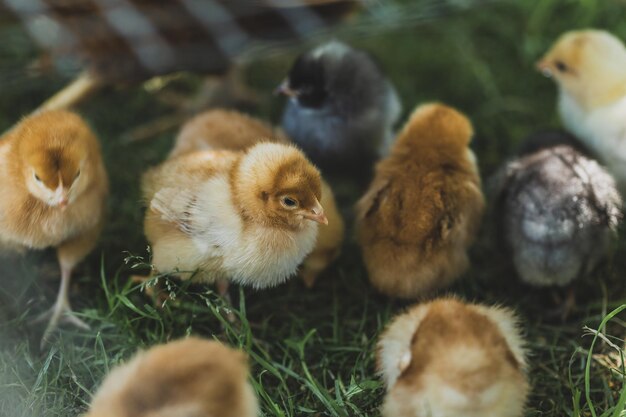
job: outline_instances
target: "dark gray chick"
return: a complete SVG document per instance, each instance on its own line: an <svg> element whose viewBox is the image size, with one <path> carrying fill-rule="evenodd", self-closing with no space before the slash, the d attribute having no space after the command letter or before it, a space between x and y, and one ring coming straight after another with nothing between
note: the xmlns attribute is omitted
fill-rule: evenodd
<svg viewBox="0 0 626 417"><path fill-rule="evenodd" d="M401 104L394 88L370 55L338 41L331 41L299 56L293 65L286 79L276 91L290 97L282 118L282 127L296 144L302 148L309 158L325 172L351 171L368 172L380 155L385 153L393 139L392 129L401 112Z"/></svg>
<svg viewBox="0 0 626 417"><path fill-rule="evenodd" d="M576 147L576 139L567 134L558 132L544 132L530 136L522 148L522 154L506 166L499 178L499 194L497 206L502 234L511 252L514 265L521 279L529 284L537 286L565 286L575 279L590 273L607 254L611 240L621 219L621 209L622 201L613 178L604 168Z"/></svg>

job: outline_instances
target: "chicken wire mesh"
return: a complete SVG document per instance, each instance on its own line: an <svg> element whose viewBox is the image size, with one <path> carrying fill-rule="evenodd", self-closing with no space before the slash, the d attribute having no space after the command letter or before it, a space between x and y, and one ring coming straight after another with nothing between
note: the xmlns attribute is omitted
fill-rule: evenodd
<svg viewBox="0 0 626 417"><path fill-rule="evenodd" d="M3 18L0 25L6 43L15 47L26 40L22 31L26 32L57 70L68 76L74 75L85 67L109 81L134 81L178 71L191 71L213 74L223 74L234 61L253 55L255 51L272 49L318 38L330 33L367 32L370 36L383 30L444 16L486 3L482 1L431 1L401 2L361 0L169 0L165 1L143 0L3 0L0 4L0 14ZM19 70L5 61L0 72L0 82L14 82ZM342 27L337 29L335 25L345 17Z"/></svg>

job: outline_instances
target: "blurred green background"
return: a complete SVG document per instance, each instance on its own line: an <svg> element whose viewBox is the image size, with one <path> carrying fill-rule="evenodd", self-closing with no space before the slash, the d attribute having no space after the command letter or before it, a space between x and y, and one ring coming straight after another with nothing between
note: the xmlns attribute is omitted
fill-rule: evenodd
<svg viewBox="0 0 626 417"><path fill-rule="evenodd" d="M309 292L297 278L277 289L262 291L241 290L235 300L241 319L236 326L220 322L221 302L208 287L170 284L177 301L157 312L136 285L128 283L128 276L150 259L142 233L143 214L139 194L140 173L164 158L176 133L175 127L144 140L132 142L127 139L133 129L180 111L170 97L193 94L203 83L202 77L182 74L155 91L154 84L108 88L78 107L100 137L112 185L109 220L98 248L75 274L72 297L74 307L92 326L91 333L67 328L51 346L41 352L37 344L42 329L28 325L28 319L52 304L59 281L54 252L30 253L25 256L6 254L0 259L0 417L32 417L73 416L83 413L105 372L137 349L193 333L217 338L250 352L254 384L260 397L264 416L377 416L384 390L374 368L374 347L377 336L391 317L407 305L378 296L369 286L353 240L349 234L342 257ZM455 106L470 116L477 132L473 143L485 182L512 153L524 136L538 129L559 126L554 85L535 71L534 63L562 31L588 27L603 28L626 40L626 0L553 0L487 1L400 1L392 8L373 2L370 11L331 34L375 55L401 95L405 116L420 102L436 100ZM610 260L592 276L578 284L578 306L564 324L547 313L556 306L551 292L535 290L520 285L493 235L492 213L487 213L479 243L472 249L472 269L450 291L471 300L510 305L519 311L528 340L532 389L526 416L586 416L592 413L619 416L618 398L623 389L623 366L619 352L604 343L596 346L585 388L585 369L591 337L584 337L583 325L596 329L606 313L626 302L626 239L622 233ZM39 53L25 31L12 21L0 19L0 131L5 131L69 81L68 75L28 70ZM278 123L283 102L270 93L283 78L297 53L313 45L303 45L289 50L270 48L250 59L243 68L244 80L257 93L258 102L245 108L254 114ZM620 315L604 330L610 340L623 350L626 323ZM350 220L350 207L357 196L347 192L342 209Z"/></svg>

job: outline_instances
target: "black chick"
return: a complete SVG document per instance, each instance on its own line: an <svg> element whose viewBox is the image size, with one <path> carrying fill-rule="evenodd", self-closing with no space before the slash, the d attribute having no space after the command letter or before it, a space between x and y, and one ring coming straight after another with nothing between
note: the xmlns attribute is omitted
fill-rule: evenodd
<svg viewBox="0 0 626 417"><path fill-rule="evenodd" d="M593 159L583 153L584 149L574 137L565 133L552 131L534 134L527 139L521 149L521 155L507 164L500 174L496 211L499 215L500 231L511 252L513 263L521 280L535 286L565 286L574 280L590 273L607 254L611 240L621 219L621 198L611 175Z"/></svg>
<svg viewBox="0 0 626 417"><path fill-rule="evenodd" d="M395 89L369 54L337 41L331 41L299 56L290 70L286 79L277 90L289 97L282 119L282 125L287 134L302 148L309 158L325 172L369 172L375 160L386 151L393 139L392 129L401 112L401 105Z"/></svg>

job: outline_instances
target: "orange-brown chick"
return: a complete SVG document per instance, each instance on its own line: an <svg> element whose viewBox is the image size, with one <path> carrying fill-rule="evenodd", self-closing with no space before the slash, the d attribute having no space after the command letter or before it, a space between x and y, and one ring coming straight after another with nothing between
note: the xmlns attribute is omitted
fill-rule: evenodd
<svg viewBox="0 0 626 417"><path fill-rule="evenodd" d="M84 323L72 316L68 298L68 288L73 268L95 247L104 219L106 198L108 191L108 180L102 160L99 144L94 134L80 116L67 111L52 111L31 116L20 122L0 140L0 243L16 249L42 249L56 246L61 272L61 285L56 303L50 314L50 321L44 336L44 340L64 316L67 320L84 327Z"/></svg>
<svg viewBox="0 0 626 417"><path fill-rule="evenodd" d="M252 387L247 381L248 375L247 357L244 353L229 348L218 342L204 340L197 338L189 338L158 346L137 354L129 362L114 369L106 378L94 397L87 417L256 417L258 413L258 403Z"/></svg>
<svg viewBox="0 0 626 417"><path fill-rule="evenodd" d="M184 125L176 139L174 148L169 156L173 157L199 150L222 150L239 151L244 150L262 141L269 141L277 143L289 144L291 142L280 129L274 128L262 121L236 111L224 110L210 110L191 119ZM337 207L331 187L322 178L322 196L320 202L328 219L328 225L320 228L315 248L304 261L300 268L299 273L306 285L311 288L318 277L340 254L345 232L344 222Z"/></svg>
<svg viewBox="0 0 626 417"><path fill-rule="evenodd" d="M380 338L378 344L378 368L388 389L382 408L383 417L486 417L521 417L529 389L526 374L526 364L524 344L517 325L517 320L513 312L507 309L465 303L453 298L445 298L414 306L405 313L395 318Z"/></svg>
<svg viewBox="0 0 626 417"><path fill-rule="evenodd" d="M468 146L473 133L470 121L456 110L441 104L427 104L417 108L399 135L389 156L377 164L375 177L369 189L357 204L357 235L371 283L380 291L388 295L403 298L413 298L446 286L464 272L469 264L466 252L478 229L484 206L480 179L474 156Z"/></svg>

